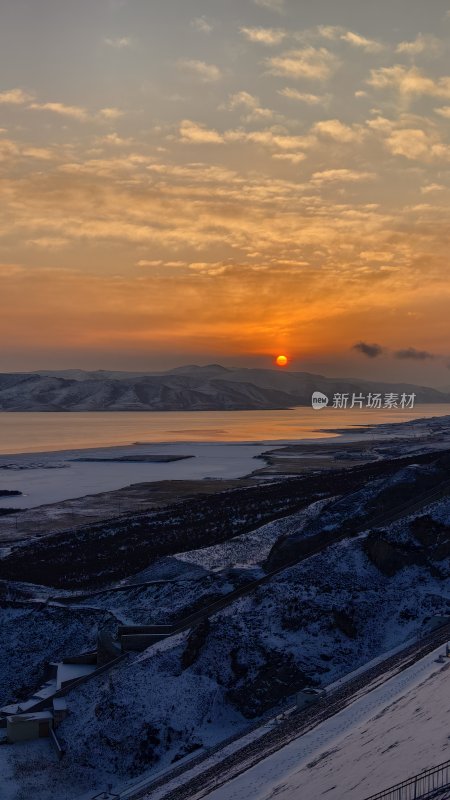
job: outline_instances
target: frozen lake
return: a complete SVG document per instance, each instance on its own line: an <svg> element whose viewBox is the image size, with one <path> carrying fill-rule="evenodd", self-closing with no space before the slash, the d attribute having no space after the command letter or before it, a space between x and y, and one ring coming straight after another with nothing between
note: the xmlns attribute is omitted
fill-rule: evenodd
<svg viewBox="0 0 450 800"><path fill-rule="evenodd" d="M215 443L180 443L81 450L73 450L55 453L21 454L13 457L0 455L0 489L23 491L23 496L0 498L0 507L28 508L44 504L120 488L135 483L169 480L216 478L238 478L264 466L254 458L267 449L266 445ZM189 455L193 458L165 463L99 462L79 462L72 460L81 456L112 458L135 454L140 455L145 454L177 455ZM13 464L20 469L1 469L5 465Z"/></svg>
<svg viewBox="0 0 450 800"><path fill-rule="evenodd" d="M250 411L208 412L31 413L0 412L0 489L22 491L22 496L0 498L0 507L26 508L120 488L136 483L157 481L214 478L233 479L247 475L263 465L256 457L273 445L336 436L319 430L325 428L353 428L360 425L407 421L414 418L439 416L450 413L448 406L430 404L419 406L412 410L343 410L323 409L318 411L305 407L281 411ZM165 463L101 462L76 462L76 458L82 456L113 458L133 454L188 455L189 459Z"/></svg>

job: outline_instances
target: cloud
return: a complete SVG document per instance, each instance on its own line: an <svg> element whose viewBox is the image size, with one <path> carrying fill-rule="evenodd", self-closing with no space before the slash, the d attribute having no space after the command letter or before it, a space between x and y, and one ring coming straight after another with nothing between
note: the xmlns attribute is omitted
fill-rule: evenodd
<svg viewBox="0 0 450 800"><path fill-rule="evenodd" d="M107 107L99 110L99 116L107 120L115 120L123 116L124 112L119 109L115 107Z"/></svg>
<svg viewBox="0 0 450 800"><path fill-rule="evenodd" d="M38 147L34 147L25 147L22 151L23 156L39 160L48 161L53 160L54 156L53 151L47 148Z"/></svg>
<svg viewBox="0 0 450 800"><path fill-rule="evenodd" d="M287 151L292 151L310 148L317 142L313 136L297 136L282 132L278 126L274 130L270 129L248 131L241 129L229 129L222 133L190 120L183 120L180 124L181 141L190 144L219 144L240 142L254 144L276 150ZM253 98L249 94L247 98Z"/></svg>
<svg viewBox="0 0 450 800"><path fill-rule="evenodd" d="M384 353L385 348L380 345L375 343L371 344L361 341L353 345L352 349L356 350L361 353L367 357L372 359L378 357Z"/></svg>
<svg viewBox="0 0 450 800"><path fill-rule="evenodd" d="M445 190L446 187L444 185L435 183L433 183L422 186L420 190L422 194L428 194L436 191L440 191Z"/></svg>
<svg viewBox="0 0 450 800"><path fill-rule="evenodd" d="M316 144L316 139L311 136L296 136L281 132L278 127L274 130L270 129L266 129L258 131L250 131L234 130L226 131L224 135L226 140L231 142L236 141L246 142L263 146L282 151L289 151L307 149Z"/></svg>
<svg viewBox="0 0 450 800"><path fill-rule="evenodd" d="M76 106L71 106L58 102L48 102L44 103L33 103L28 107L34 110L47 111L81 121L85 121L88 117L86 109Z"/></svg>
<svg viewBox="0 0 450 800"><path fill-rule="evenodd" d="M237 108L242 108L246 109L248 113L244 116L246 121L251 121L270 118L274 115L271 109L263 108L260 105L258 98L245 91L241 91L230 96L229 107L232 111Z"/></svg>
<svg viewBox="0 0 450 800"><path fill-rule="evenodd" d="M305 31L303 35L307 37L313 36L318 37L324 38L331 41L336 40L341 34L344 30L341 26L325 25L320 25L315 28Z"/></svg>
<svg viewBox="0 0 450 800"><path fill-rule="evenodd" d="M394 354L396 358L406 360L406 359L422 361L435 358L434 354L424 350L418 350L412 347L407 347L409 348L397 350Z"/></svg>
<svg viewBox="0 0 450 800"><path fill-rule="evenodd" d="M188 71L200 79L201 81L206 83L220 80L222 76L222 72L216 65L193 59L185 59L178 62L179 69Z"/></svg>
<svg viewBox="0 0 450 800"><path fill-rule="evenodd" d="M298 164L306 159L306 154L299 152L301 153L274 153L272 156L273 159L281 161L289 162L293 164Z"/></svg>
<svg viewBox="0 0 450 800"><path fill-rule="evenodd" d="M0 162L10 162L14 161L19 154L19 149L16 143L11 140L7 139L0 139Z"/></svg>
<svg viewBox="0 0 450 800"><path fill-rule="evenodd" d="M436 108L434 109L435 113L442 117L446 119L450 119L450 106L442 106L444 107Z"/></svg>
<svg viewBox="0 0 450 800"><path fill-rule="evenodd" d="M286 87L281 90L278 90L278 94L290 99L300 102L306 103L310 105L316 105L324 102L329 99L328 96L321 96L309 93L304 93L290 87Z"/></svg>
<svg viewBox="0 0 450 800"><path fill-rule="evenodd" d="M360 256L363 260L367 261L371 261L382 262L391 260L393 256L392 252L386 251L378 251L375 250L371 251L361 251Z"/></svg>
<svg viewBox="0 0 450 800"><path fill-rule="evenodd" d="M395 130L390 134L386 140L386 145L392 154L397 155L402 155L409 159L414 160L428 155L430 148L430 144L429 137L426 132L421 129L402 129Z"/></svg>
<svg viewBox="0 0 450 800"><path fill-rule="evenodd" d="M408 68L402 65L393 65L395 66L371 70L370 78L366 82L376 89L393 89L406 96L428 96L446 98L450 98L450 76L444 76L435 80L423 74L418 68L414 67Z"/></svg>
<svg viewBox="0 0 450 800"><path fill-rule="evenodd" d="M285 7L284 0L253 0L254 4L259 7L263 8L280 13L283 13Z"/></svg>
<svg viewBox="0 0 450 800"><path fill-rule="evenodd" d="M353 32L348 31L342 34L340 38L353 46L362 49L368 53L378 53L384 50L384 45L374 40L372 40Z"/></svg>
<svg viewBox="0 0 450 800"><path fill-rule="evenodd" d="M187 262L183 260L175 260L167 261L162 259L150 260L144 259L140 259L136 264L137 266L142 267L155 267L162 266L170 268L178 268L182 267L187 266Z"/></svg>
<svg viewBox="0 0 450 800"><path fill-rule="evenodd" d="M364 129L360 126L350 126L343 123L337 119L318 121L313 127L313 131L321 135L339 142L349 143L352 142L361 142L365 134Z"/></svg>
<svg viewBox="0 0 450 800"><path fill-rule="evenodd" d="M249 41L271 46L279 44L286 36L286 32L281 29L255 27L251 28L245 27L240 27L240 33Z"/></svg>
<svg viewBox="0 0 450 800"><path fill-rule="evenodd" d="M399 43L396 48L396 52L398 53L410 55L417 55L425 53L432 55L439 55L443 49L443 43L437 38L431 35L419 34L414 41L404 41Z"/></svg>
<svg viewBox="0 0 450 800"><path fill-rule="evenodd" d="M74 161L65 162L58 167L58 171L66 174L70 176L89 176L90 178L113 179L131 172L136 173L139 169L146 168L152 163L152 157L147 157L136 153L132 153L125 156L119 156L101 158L83 159L78 162Z"/></svg>
<svg viewBox="0 0 450 800"><path fill-rule="evenodd" d="M131 138L126 138L120 137L116 132L112 132L108 134L99 138L98 140L100 144L110 145L115 146L128 146L132 145L134 140Z"/></svg>
<svg viewBox="0 0 450 800"><path fill-rule="evenodd" d="M355 183L363 181L369 181L373 180L377 177L374 173L364 172L342 168L343 169L333 169L315 172L311 178L311 184L320 185L327 183L346 182Z"/></svg>
<svg viewBox="0 0 450 800"><path fill-rule="evenodd" d="M195 144L219 144L224 143L225 140L223 136L213 129L209 129L204 126L189 120L183 120L180 125L180 131L181 139L183 142Z"/></svg>
<svg viewBox="0 0 450 800"><path fill-rule="evenodd" d="M323 81L327 80L334 72L337 68L338 64L336 57L325 48L306 47L302 49L286 51L279 56L275 56L267 59L266 63L269 69L269 73L274 75L299 79L304 78Z"/></svg>
<svg viewBox="0 0 450 800"><path fill-rule="evenodd" d="M133 46L133 40L129 37L117 37L115 38L107 38L104 40L105 44L113 48L118 49L122 49L129 48Z"/></svg>
<svg viewBox="0 0 450 800"><path fill-rule="evenodd" d="M26 244L35 246L47 250L57 250L61 249L65 247L70 243L69 239L62 237L48 237L44 236L33 239L28 240Z"/></svg>
<svg viewBox="0 0 450 800"><path fill-rule="evenodd" d="M308 149L316 143L315 136L294 136L284 132L280 126L254 131L247 131L242 128L230 129L221 133L213 128L209 128L200 123L185 118L180 124L180 131L181 141L187 144L221 144L239 142L260 145L274 150L289 151ZM241 102L251 103L258 100L246 92L242 92L237 95ZM255 113L266 111L257 107ZM250 105L250 117L252 112Z"/></svg>
<svg viewBox="0 0 450 800"><path fill-rule="evenodd" d="M33 99L32 95L31 95L19 88L7 90L0 92L0 104L22 105L32 100Z"/></svg>
<svg viewBox="0 0 450 800"><path fill-rule="evenodd" d="M206 34L210 34L213 29L213 25L209 22L205 16L201 16L194 19L190 23L192 28L199 32Z"/></svg>
<svg viewBox="0 0 450 800"><path fill-rule="evenodd" d="M421 160L428 162L443 160L448 161L450 158L450 145L441 142L436 132L428 132L418 128L401 128L403 129L392 130L385 140L385 145L390 152L394 155L400 155L410 160Z"/></svg>

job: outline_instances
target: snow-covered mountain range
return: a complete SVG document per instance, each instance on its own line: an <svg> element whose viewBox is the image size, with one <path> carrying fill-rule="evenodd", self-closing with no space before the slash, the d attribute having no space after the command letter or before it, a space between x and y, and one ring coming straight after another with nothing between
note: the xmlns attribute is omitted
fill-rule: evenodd
<svg viewBox="0 0 450 800"><path fill-rule="evenodd" d="M450 394L428 387L405 384L379 383L349 378L330 378L309 373L262 369L226 368L220 365L198 366L192 365L161 373L116 372L102 370L91 372L76 370L0 374L0 410L17 411L165 411L277 409L310 404L313 391L320 391L332 397L334 393L365 394L372 392L414 393L416 403L450 403Z"/></svg>

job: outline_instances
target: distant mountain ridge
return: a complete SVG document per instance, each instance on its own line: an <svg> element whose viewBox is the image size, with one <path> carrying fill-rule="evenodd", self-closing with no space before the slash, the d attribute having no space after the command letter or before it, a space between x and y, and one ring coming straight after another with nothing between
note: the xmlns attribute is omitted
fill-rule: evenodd
<svg viewBox="0 0 450 800"><path fill-rule="evenodd" d="M402 383L373 382L350 378L332 378L308 373L265 369L227 368L217 364L205 366L190 365L165 372L145 373L96 370L92 371L74 370L0 374L0 410L7 411L167 411L283 409L301 405L310 406L312 393L319 390L331 398L335 393L364 394L379 392L416 393L416 403L450 403L450 394L432 388Z"/></svg>

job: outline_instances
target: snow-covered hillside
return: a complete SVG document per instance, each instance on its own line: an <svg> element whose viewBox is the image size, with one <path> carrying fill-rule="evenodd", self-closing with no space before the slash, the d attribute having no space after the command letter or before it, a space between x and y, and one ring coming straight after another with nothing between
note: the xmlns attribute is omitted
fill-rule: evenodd
<svg viewBox="0 0 450 800"><path fill-rule="evenodd" d="M209 800L271 800L275 797L279 800L361 800L449 759L450 755L449 725L450 721L450 664L448 660L441 664L436 662L437 656L445 650L439 649L370 693L363 695L351 705L310 732L294 741L240 776L208 795Z"/></svg>
<svg viewBox="0 0 450 800"><path fill-rule="evenodd" d="M200 367L193 365L162 373L152 374L74 371L30 373L5 373L0 375L0 410L29 411L90 411L101 410L105 411L251 409L287 408L298 405L310 405L312 392L319 390L331 396L336 392L360 393L372 391L415 394L417 403L447 403L450 396L432 388L405 384L377 384L355 379L335 379L307 373L283 372L279 370L227 369L219 365Z"/></svg>
<svg viewBox="0 0 450 800"><path fill-rule="evenodd" d="M214 616L196 640L187 632L155 646L141 655L132 655L114 670L69 693L70 714L59 730L67 745L67 755L61 763L56 763L50 750L37 773L21 779L23 791L32 789L37 800L46 800L56 789L61 800L73 798L86 788L129 780L145 771L160 770L186 754L215 744L232 734L246 729L250 721L305 683L328 684L381 653L425 631L427 618L450 610L450 594L444 572L448 575L448 559L441 560L437 571L434 563L404 567L391 576L384 575L369 559L361 537L335 545L322 554L285 571L257 591ZM132 588L129 593L103 593L85 600L86 605L103 609L114 607L119 617L142 618L144 609L151 609L151 618L168 611L168 590L190 605L197 582L207 580L210 592L227 577L220 568L208 576L206 555L202 567L205 577L186 581L186 576L167 587ZM427 510L439 519L450 518L450 501L442 501ZM405 540L408 525L396 523L389 532ZM17 765L29 763L29 751L10 753ZM245 562L245 545L235 550ZM249 559L253 560L251 543L246 535ZM230 542L221 546L228 559Z"/></svg>

